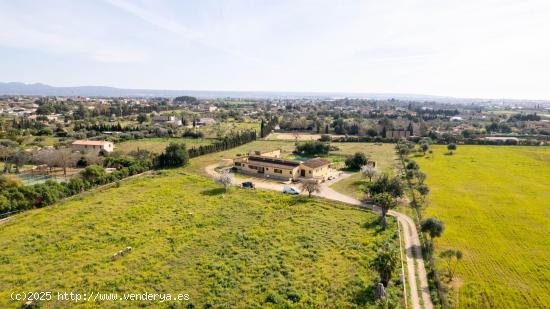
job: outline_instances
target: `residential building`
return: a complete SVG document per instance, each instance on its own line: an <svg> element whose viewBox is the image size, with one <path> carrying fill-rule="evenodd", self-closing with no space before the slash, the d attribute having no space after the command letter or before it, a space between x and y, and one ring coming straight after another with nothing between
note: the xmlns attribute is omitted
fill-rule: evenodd
<svg viewBox="0 0 550 309"><path fill-rule="evenodd" d="M108 141L103 141L81 140L76 140L71 144L71 148L76 151L87 152L94 152L98 153L103 151L106 152L112 152L114 149L114 145L112 142Z"/></svg>
<svg viewBox="0 0 550 309"><path fill-rule="evenodd" d="M330 161L320 158L315 158L302 162L294 160L281 159L280 157L265 156L259 155L250 155L246 157L235 159L234 166L240 173L256 176L280 180L291 181L311 179L321 182L326 181L330 174ZM277 151L263 153L273 156ZM280 150L278 155L280 156Z"/></svg>

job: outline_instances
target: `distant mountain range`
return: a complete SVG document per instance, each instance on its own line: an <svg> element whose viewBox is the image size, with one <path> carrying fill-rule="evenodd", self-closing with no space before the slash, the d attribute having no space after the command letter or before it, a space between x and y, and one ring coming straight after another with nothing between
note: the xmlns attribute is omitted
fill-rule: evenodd
<svg viewBox="0 0 550 309"><path fill-rule="evenodd" d="M42 96L73 96L96 97L173 97L185 95L201 98L241 98L245 99L286 98L322 98L326 99L335 98L358 98L383 100L390 99L424 101L431 101L445 103L526 103L535 102L549 105L550 101L520 100L484 99L471 99L429 95L411 94L387 93L350 93L328 92L282 92L260 91L211 91L189 90L163 90L141 89L128 89L104 86L88 86L58 87L40 83L28 84L17 82L0 82L0 95L19 95Z"/></svg>

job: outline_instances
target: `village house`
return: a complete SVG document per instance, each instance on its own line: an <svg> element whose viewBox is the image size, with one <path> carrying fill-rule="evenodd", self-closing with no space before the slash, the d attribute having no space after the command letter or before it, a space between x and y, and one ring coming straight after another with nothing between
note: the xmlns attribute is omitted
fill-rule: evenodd
<svg viewBox="0 0 550 309"><path fill-rule="evenodd" d="M152 119L153 123L175 123L176 119L175 116L169 115L154 115Z"/></svg>
<svg viewBox="0 0 550 309"><path fill-rule="evenodd" d="M75 140L71 145L71 149L82 152L94 152L98 153L103 151L111 153L114 149L114 145L112 142L108 141L102 141L82 140Z"/></svg>
<svg viewBox="0 0 550 309"><path fill-rule="evenodd" d="M408 138L415 135L415 130L413 125L412 122L405 128L406 127L397 128L393 128L387 129L384 127L382 131L382 135L389 139L399 140L400 139L404 138Z"/></svg>
<svg viewBox="0 0 550 309"><path fill-rule="evenodd" d="M280 150L268 152L254 152L254 155L250 155L245 157L236 159L234 163L235 170L245 174L280 180L290 181L305 180L315 180L319 182L323 182L327 180L330 175L330 161L320 158L315 158L302 162L294 160L280 159Z"/></svg>

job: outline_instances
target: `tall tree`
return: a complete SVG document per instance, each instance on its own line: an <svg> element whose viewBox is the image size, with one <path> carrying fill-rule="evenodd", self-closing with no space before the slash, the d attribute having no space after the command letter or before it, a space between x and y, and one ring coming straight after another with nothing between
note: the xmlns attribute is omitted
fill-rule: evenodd
<svg viewBox="0 0 550 309"><path fill-rule="evenodd" d="M462 259L463 255L461 251L459 250L448 249L440 253L441 258L446 260L448 275L449 275L449 279L452 281L454 277L456 267L459 261Z"/></svg>
<svg viewBox="0 0 550 309"><path fill-rule="evenodd" d="M386 174L384 174L378 178L367 187L366 191L370 196L374 196L378 194L385 193L389 193L395 198L401 197L403 194L403 187L401 183L397 177L390 177Z"/></svg>
<svg viewBox="0 0 550 309"><path fill-rule="evenodd" d="M385 243L382 247L378 252L376 256L371 265L378 273L380 278L380 282L387 287L392 277L392 275L399 263L399 257L397 249L389 243Z"/></svg>
<svg viewBox="0 0 550 309"><path fill-rule="evenodd" d="M445 227L444 223L436 218L431 217L421 221L420 226L421 224L421 231L426 234L430 236L429 244L429 251L431 252L433 248L433 242L434 238L439 237L441 236L445 228Z"/></svg>
<svg viewBox="0 0 550 309"><path fill-rule="evenodd" d="M381 222L383 229L386 229L387 225L387 214L389 210L395 208L398 204L396 198L389 193L387 192L383 192L385 193L381 193L374 196L374 201L375 205L379 207L381 210Z"/></svg>

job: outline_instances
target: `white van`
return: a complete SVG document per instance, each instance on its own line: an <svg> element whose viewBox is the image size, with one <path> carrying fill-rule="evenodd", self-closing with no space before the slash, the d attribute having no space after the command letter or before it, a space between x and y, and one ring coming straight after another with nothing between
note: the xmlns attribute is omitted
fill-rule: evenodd
<svg viewBox="0 0 550 309"><path fill-rule="evenodd" d="M294 188L290 186L284 186L283 191L284 195L285 194L297 195L301 193L300 192L299 190Z"/></svg>

